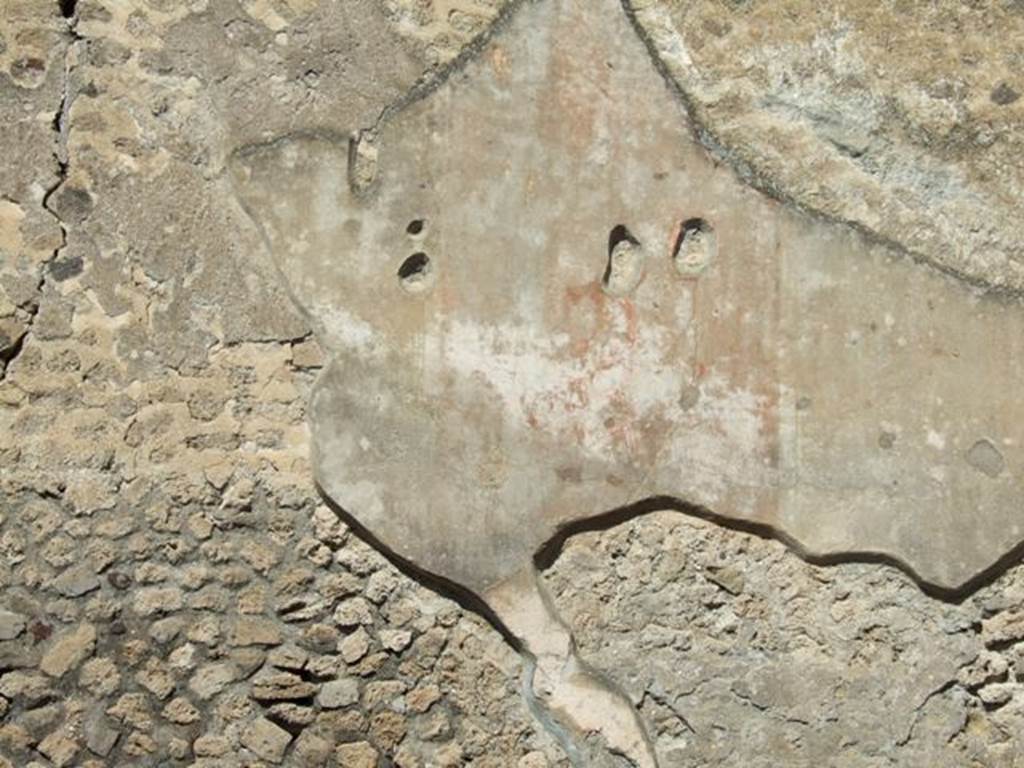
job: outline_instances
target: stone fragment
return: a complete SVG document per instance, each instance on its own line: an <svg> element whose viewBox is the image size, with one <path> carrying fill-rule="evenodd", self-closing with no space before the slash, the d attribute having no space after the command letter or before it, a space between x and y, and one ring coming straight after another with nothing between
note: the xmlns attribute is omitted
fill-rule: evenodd
<svg viewBox="0 0 1024 768"><path fill-rule="evenodd" d="M224 736L217 734L204 734L196 739L193 743L193 751L196 757L207 757L216 758L227 754L231 749L231 744Z"/></svg>
<svg viewBox="0 0 1024 768"><path fill-rule="evenodd" d="M370 733L374 742L386 749L391 750L396 748L407 732L407 723L405 719L400 713L388 710L376 713L370 720Z"/></svg>
<svg viewBox="0 0 1024 768"><path fill-rule="evenodd" d="M273 649L268 655L268 662L272 665L278 668L288 670L300 670L305 667L309 658L308 652L294 645L289 644Z"/></svg>
<svg viewBox="0 0 1024 768"><path fill-rule="evenodd" d="M317 691L317 686L312 683L305 681L299 676L290 672L264 668L253 680L251 692L253 697L259 701L290 701L307 698L314 695Z"/></svg>
<svg viewBox="0 0 1024 768"><path fill-rule="evenodd" d="M398 653L406 649L410 644L412 640L412 633L407 630L386 629L379 632L380 641L384 648L393 652Z"/></svg>
<svg viewBox="0 0 1024 768"><path fill-rule="evenodd" d="M51 680L35 671L14 670L0 676L0 694L8 699L21 699L24 704L31 707L49 698L53 695Z"/></svg>
<svg viewBox="0 0 1024 768"><path fill-rule="evenodd" d="M1017 609L1004 611L982 621L982 639L986 647L993 648L1024 641L1024 610Z"/></svg>
<svg viewBox="0 0 1024 768"><path fill-rule="evenodd" d="M238 679L239 673L237 669L233 664L218 662L206 664L197 669L187 685L201 700L208 700L225 689L228 685Z"/></svg>
<svg viewBox="0 0 1024 768"><path fill-rule="evenodd" d="M46 737L37 747L38 751L44 755L58 768L68 765L72 762L79 749L79 744L65 734L64 730L58 730Z"/></svg>
<svg viewBox="0 0 1024 768"><path fill-rule="evenodd" d="M112 726L108 719L101 714L95 714L85 720L84 729L84 734L86 738L86 747L95 754L104 757L110 754L120 735L119 731Z"/></svg>
<svg viewBox="0 0 1024 768"><path fill-rule="evenodd" d="M133 728L141 730L148 730L152 728L153 722L148 702L148 696L140 693L127 693L120 696L116 702L106 710L106 714Z"/></svg>
<svg viewBox="0 0 1024 768"><path fill-rule="evenodd" d="M744 588L745 578L742 571L732 566L723 566L721 567L709 567L706 572L707 578L712 582L717 585L730 594L735 596L741 594Z"/></svg>
<svg viewBox="0 0 1024 768"><path fill-rule="evenodd" d="M61 677L70 670L76 667L94 651L96 639L96 630L91 624L83 623L73 630L59 637L45 654L40 663L40 670L53 677Z"/></svg>
<svg viewBox="0 0 1024 768"><path fill-rule="evenodd" d="M155 695L158 700L166 699L175 688L175 679L158 659L150 659L146 664L135 676L135 681Z"/></svg>
<svg viewBox="0 0 1024 768"><path fill-rule="evenodd" d="M162 711L162 715L171 722L177 724L184 725L196 722L200 719L200 714L198 710L187 698L179 696L173 699L166 705Z"/></svg>
<svg viewBox="0 0 1024 768"><path fill-rule="evenodd" d="M303 728L314 722L318 711L312 707L299 705L289 702L273 704L268 710L268 714L272 717L275 722L282 722L296 727Z"/></svg>
<svg viewBox="0 0 1024 768"><path fill-rule="evenodd" d="M28 620L23 615L4 609L0 609L0 641L12 640L18 637L25 629Z"/></svg>
<svg viewBox="0 0 1024 768"><path fill-rule="evenodd" d="M264 618L239 617L233 624L229 637L230 643L235 646L249 646L253 645L270 646L278 645L281 641L281 628L275 621Z"/></svg>
<svg viewBox="0 0 1024 768"><path fill-rule="evenodd" d="M160 613L169 613L181 609L183 602L183 594L181 589L176 587L144 587L134 593L134 610L141 616L149 616Z"/></svg>
<svg viewBox="0 0 1024 768"><path fill-rule="evenodd" d="M987 707L998 707L1007 704L1013 697L1015 693L1022 689L1019 685L1012 683L994 683L984 686L978 690L978 696Z"/></svg>
<svg viewBox="0 0 1024 768"><path fill-rule="evenodd" d="M339 745L335 751L335 760L337 765L346 768L376 768L378 763L378 752L371 744L365 741Z"/></svg>
<svg viewBox="0 0 1024 768"><path fill-rule="evenodd" d="M98 576L89 566L83 564L68 569L50 582L50 586L62 595L69 597L79 597L100 588L100 582Z"/></svg>
<svg viewBox="0 0 1024 768"><path fill-rule="evenodd" d="M301 768L320 768L326 765L333 751L333 747L331 743L317 734L312 730L306 730L297 737L293 750L293 758Z"/></svg>
<svg viewBox="0 0 1024 768"><path fill-rule="evenodd" d="M958 680L961 684L970 689L976 689L988 684L1005 680L1008 674L1009 663L1002 655L989 651L983 651L973 662L960 670L958 674Z"/></svg>
<svg viewBox="0 0 1024 768"><path fill-rule="evenodd" d="M186 624L185 619L179 616L170 616L156 621L151 624L149 628L149 636L158 643L164 644L169 643L175 639L183 630Z"/></svg>
<svg viewBox="0 0 1024 768"><path fill-rule="evenodd" d="M335 624L344 629L348 629L363 625L372 625L373 617L369 604L362 598L356 597L345 600L339 604L335 610L333 617Z"/></svg>
<svg viewBox="0 0 1024 768"><path fill-rule="evenodd" d="M334 680L324 683L316 699L318 705L326 709L336 709L353 705L359 702L359 683L353 678L344 678L338 680Z"/></svg>
<svg viewBox="0 0 1024 768"><path fill-rule="evenodd" d="M243 730L241 736L241 744L260 757L275 764L281 762L292 739L291 735L286 731L265 718L259 718L250 723L248 727Z"/></svg>
<svg viewBox="0 0 1024 768"><path fill-rule="evenodd" d="M361 627L354 632L350 634L341 640L338 645L338 650L346 663L353 664L357 662L365 656L369 649L369 634Z"/></svg>
<svg viewBox="0 0 1024 768"><path fill-rule="evenodd" d="M406 697L407 705L412 712L419 713L424 713L428 711L432 705L438 701L441 697L441 692L438 686L434 684L430 684L417 687L408 693Z"/></svg>
<svg viewBox="0 0 1024 768"><path fill-rule="evenodd" d="M113 693L120 686L121 678L118 668L109 657L100 657L88 660L82 666L79 676L79 685L94 695L105 696Z"/></svg>

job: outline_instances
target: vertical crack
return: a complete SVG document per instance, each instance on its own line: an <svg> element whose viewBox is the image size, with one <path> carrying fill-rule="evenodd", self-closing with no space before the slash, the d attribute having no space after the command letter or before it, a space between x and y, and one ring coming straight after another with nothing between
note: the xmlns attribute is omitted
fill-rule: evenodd
<svg viewBox="0 0 1024 768"><path fill-rule="evenodd" d="M52 204L53 197L66 182L69 174L69 157L68 142L70 127L70 111L75 95L72 85L72 72L79 44L82 38L77 32L77 0L57 0L58 10L66 22L69 41L65 49L59 102L55 110L51 124L54 132L53 154L57 164L57 176L55 182L45 190L42 200L42 207L56 221L61 233L60 242L49 257L40 266L35 300L26 307L25 331L4 357L4 364L0 371L0 382L4 379L12 364L22 352L38 316L51 265L59 259L68 242L68 230L66 224Z"/></svg>

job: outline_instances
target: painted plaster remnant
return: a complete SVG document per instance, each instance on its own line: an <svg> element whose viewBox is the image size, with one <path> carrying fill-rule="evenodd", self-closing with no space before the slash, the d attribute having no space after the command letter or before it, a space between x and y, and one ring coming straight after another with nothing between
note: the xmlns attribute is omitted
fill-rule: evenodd
<svg viewBox="0 0 1024 768"><path fill-rule="evenodd" d="M770 529L809 557L880 556L899 564L931 588L952 591L968 586L1020 542L1021 407L1014 394L1024 371L1024 312L1017 299L993 296L869 242L852 230L809 219L746 187L692 140L685 111L666 86L618 3L550 0L521 7L474 58L356 142L330 135L290 135L236 152L232 167L239 198L258 226L298 305L308 312L333 360L321 376L310 408L317 479L324 491L385 547L414 565L476 593L536 662L533 690L565 724L595 731L638 765L655 765L654 753L629 701L584 672L534 570L534 555L575 523L651 498Z"/></svg>

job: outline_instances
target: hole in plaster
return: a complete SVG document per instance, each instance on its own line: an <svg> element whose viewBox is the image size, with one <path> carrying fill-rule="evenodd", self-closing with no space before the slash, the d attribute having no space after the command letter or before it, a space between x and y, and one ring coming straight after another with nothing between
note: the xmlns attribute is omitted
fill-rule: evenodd
<svg viewBox="0 0 1024 768"><path fill-rule="evenodd" d="M673 257L677 271L682 275L690 277L696 276L703 272L714 257L717 245L715 233L710 224L701 218L691 218L682 223L676 242Z"/></svg>
<svg viewBox="0 0 1024 768"><path fill-rule="evenodd" d="M409 293L418 293L424 291L429 285L429 280L432 274L430 258L424 252L417 252L405 259L399 268L398 275L401 287Z"/></svg>
<svg viewBox="0 0 1024 768"><path fill-rule="evenodd" d="M611 295L621 297L633 291L639 284L643 276L643 253L641 245L624 224L615 226L609 233L608 248L608 260L602 283L605 291Z"/></svg>
<svg viewBox="0 0 1024 768"><path fill-rule="evenodd" d="M76 12L77 0L58 0L58 4L60 9L61 15L65 18L72 18Z"/></svg>
<svg viewBox="0 0 1024 768"><path fill-rule="evenodd" d="M424 219L413 219L408 225L406 229L407 234L413 237L419 236L425 232L426 223Z"/></svg>

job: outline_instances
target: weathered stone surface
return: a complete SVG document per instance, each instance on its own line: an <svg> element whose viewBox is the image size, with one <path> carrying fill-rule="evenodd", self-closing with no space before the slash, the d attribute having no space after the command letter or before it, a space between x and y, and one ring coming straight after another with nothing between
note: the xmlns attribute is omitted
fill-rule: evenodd
<svg viewBox="0 0 1024 768"><path fill-rule="evenodd" d="M242 731L241 740L242 745L248 748L258 756L273 763L281 763L288 746L291 742L292 738L288 732L264 718L259 718L251 723L246 729Z"/></svg>
<svg viewBox="0 0 1024 768"><path fill-rule="evenodd" d="M336 709L353 705L359 702L359 685L357 680L353 678L345 678L324 683L317 695L316 702L325 709Z"/></svg>
<svg viewBox="0 0 1024 768"><path fill-rule="evenodd" d="M0 610L0 640L11 640L19 636L24 630L26 626L26 619L23 615L7 610Z"/></svg>
<svg viewBox="0 0 1024 768"><path fill-rule="evenodd" d="M87 623L83 623L76 628L58 636L51 646L43 656L40 662L40 669L50 676L59 678L76 667L93 653L97 635L95 627Z"/></svg>

